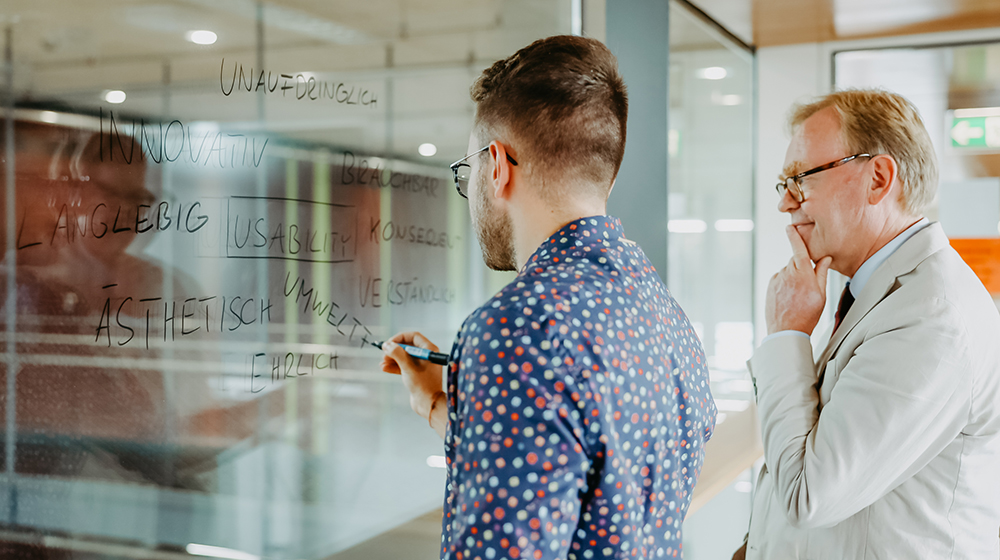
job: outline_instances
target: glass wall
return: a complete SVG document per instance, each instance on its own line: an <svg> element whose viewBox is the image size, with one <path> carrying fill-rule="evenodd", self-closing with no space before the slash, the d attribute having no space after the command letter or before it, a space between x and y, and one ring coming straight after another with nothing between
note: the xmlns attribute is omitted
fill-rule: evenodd
<svg viewBox="0 0 1000 560"><path fill-rule="evenodd" d="M338 558L438 558L443 483L440 441L412 413L399 379L379 373L377 352L365 345L402 329L420 329L446 349L463 317L506 280L484 269L469 228L466 202L453 194L447 164L464 155L473 111L467 88L484 67L540 37L571 32L604 4L566 0L373 0L361 3L293 0L7 0L0 8L3 45L0 228L0 346L0 556L7 558ZM708 488L685 525L688 559L729 557L748 525L754 419L744 362L752 351L752 188L754 80L753 55L681 4L670 3L667 285L697 326L709 355L713 391L722 414L698 491Z"/></svg>
<svg viewBox="0 0 1000 560"><path fill-rule="evenodd" d="M471 3L454 0L353 2L221 0L134 1L6 0L0 7L3 46L0 227L3 359L0 368L0 551L4 558L178 558L193 554L224 558L326 558L435 510L439 522L444 480L440 439L413 415L399 379L379 372L379 353L365 344L404 329L420 329L446 349L464 316L484 299L491 283L468 225L466 202L454 194L447 164L465 154L472 114L467 88L483 68L539 37L571 32L570 0L505 0Z"/></svg>
<svg viewBox="0 0 1000 560"><path fill-rule="evenodd" d="M712 388L720 413L715 434L706 449L706 462L693 505L697 507L685 522L685 558L692 559L727 558L740 546L748 525L751 487L749 468L759 455L756 439L757 421L751 407L752 389L745 363L753 352L753 205L754 69L753 54L678 2L671 7L670 34L668 178L668 288L692 320L708 354ZM699 491L714 495L706 504L697 499Z"/></svg>
<svg viewBox="0 0 1000 560"><path fill-rule="evenodd" d="M907 97L919 110L935 147L940 167L940 181L937 199L926 215L933 220L939 220L955 248L978 275L1000 307L1000 131L1000 43L955 46L926 46L841 52L834 54L835 85L838 89L864 87L884 88Z"/></svg>

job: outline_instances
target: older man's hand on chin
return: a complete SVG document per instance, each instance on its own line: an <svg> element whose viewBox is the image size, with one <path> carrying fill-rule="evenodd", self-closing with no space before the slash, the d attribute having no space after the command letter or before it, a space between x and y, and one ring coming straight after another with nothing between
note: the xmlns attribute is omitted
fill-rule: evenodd
<svg viewBox="0 0 1000 560"><path fill-rule="evenodd" d="M828 256L822 257L814 266L805 243L794 226L788 224L786 231L792 248L793 254L788 264L770 279L767 294L765 312L768 334L784 331L799 331L811 335L822 314L826 301L826 290L827 276L832 259Z"/></svg>

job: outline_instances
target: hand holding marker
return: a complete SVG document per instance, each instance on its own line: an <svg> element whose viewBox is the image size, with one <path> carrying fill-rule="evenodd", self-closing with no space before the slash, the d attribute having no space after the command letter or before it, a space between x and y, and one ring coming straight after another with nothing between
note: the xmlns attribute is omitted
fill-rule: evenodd
<svg viewBox="0 0 1000 560"><path fill-rule="evenodd" d="M426 360L439 365L447 365L450 357L446 354L426 349L404 344L396 343L399 347L403 348L406 353L414 358ZM382 342L370 342L371 345L382 350Z"/></svg>

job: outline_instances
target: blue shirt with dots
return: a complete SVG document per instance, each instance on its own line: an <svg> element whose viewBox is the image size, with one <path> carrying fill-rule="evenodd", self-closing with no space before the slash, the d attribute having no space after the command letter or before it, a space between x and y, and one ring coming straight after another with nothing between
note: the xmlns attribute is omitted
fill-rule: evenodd
<svg viewBox="0 0 1000 560"><path fill-rule="evenodd" d="M453 346L447 375L448 425L444 442L448 473L443 525L442 558L455 560L540 559L667 558L682 557L682 525L704 457L704 445L714 429L716 415L704 350L685 314L666 289L639 246L625 238L619 220L607 215L579 219L563 226L532 254L515 280L466 319Z"/></svg>

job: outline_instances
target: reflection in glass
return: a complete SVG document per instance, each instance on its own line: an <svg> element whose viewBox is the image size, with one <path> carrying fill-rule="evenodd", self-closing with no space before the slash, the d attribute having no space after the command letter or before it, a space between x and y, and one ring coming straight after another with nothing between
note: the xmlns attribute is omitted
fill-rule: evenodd
<svg viewBox="0 0 1000 560"><path fill-rule="evenodd" d="M465 153L473 114L467 87L481 69L539 37L568 31L568 5L559 1L513 0L476 6L242 2L98 3L14 0L3 8L13 79L0 81L4 110L0 169L6 195L0 198L0 241L6 249L0 279L4 358L0 364L0 556L20 559L187 553L249 558L327 558L399 526L408 526L440 512L444 475L430 457L441 454L441 441L413 415L398 379L379 372L379 354L363 343L416 327L446 345L468 311L483 301L491 281L469 232L467 203L453 194L447 164Z"/></svg>

